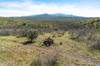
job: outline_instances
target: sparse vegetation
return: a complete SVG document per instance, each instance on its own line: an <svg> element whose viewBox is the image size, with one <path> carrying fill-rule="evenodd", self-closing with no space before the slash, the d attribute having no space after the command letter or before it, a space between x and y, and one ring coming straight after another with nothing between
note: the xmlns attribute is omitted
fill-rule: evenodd
<svg viewBox="0 0 100 66"><path fill-rule="evenodd" d="M31 18L19 18L15 17L17 18L0 18L0 66L100 66L100 40L99 42L100 36L100 18L67 18L51 20L47 19L45 20L41 18L39 19L41 20L35 20ZM29 45L30 44L32 45ZM46 46L43 46L44 45Z"/></svg>

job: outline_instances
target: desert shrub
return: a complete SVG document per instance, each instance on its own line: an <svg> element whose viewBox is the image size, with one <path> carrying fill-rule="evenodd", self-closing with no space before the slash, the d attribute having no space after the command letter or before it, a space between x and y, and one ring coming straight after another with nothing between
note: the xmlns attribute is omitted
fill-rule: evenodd
<svg viewBox="0 0 100 66"><path fill-rule="evenodd" d="M82 29L79 29L70 31L70 35L71 35L70 39L80 41L84 42L82 41L86 42L90 41L94 39L93 37L96 32L95 28L86 28Z"/></svg>
<svg viewBox="0 0 100 66"><path fill-rule="evenodd" d="M53 60L48 59L45 61L42 60L41 62L41 59L38 59L34 61L31 63L31 66L57 66L57 61L53 59Z"/></svg>
<svg viewBox="0 0 100 66"><path fill-rule="evenodd" d="M10 32L5 29L1 29L0 32L0 36L6 36L10 35Z"/></svg>
<svg viewBox="0 0 100 66"><path fill-rule="evenodd" d="M92 49L96 50L100 50L100 41L97 41L92 47Z"/></svg>
<svg viewBox="0 0 100 66"><path fill-rule="evenodd" d="M96 35L98 34L92 36L94 37L91 37L91 42L92 46L91 44L91 49L96 50L100 50L100 40L99 42L100 38L100 35Z"/></svg>
<svg viewBox="0 0 100 66"><path fill-rule="evenodd" d="M78 34L72 34L70 38L70 39L78 41L80 40L80 35Z"/></svg>
<svg viewBox="0 0 100 66"><path fill-rule="evenodd" d="M52 52L48 51L48 52L41 53L32 61L31 66L58 66L59 62L58 64L58 57L59 59L58 55L59 55L57 51L53 50Z"/></svg>
<svg viewBox="0 0 100 66"><path fill-rule="evenodd" d="M26 35L27 38L31 41L37 38L38 36L38 35L37 31L32 32L34 31L28 31Z"/></svg>
<svg viewBox="0 0 100 66"><path fill-rule="evenodd" d="M17 29L13 32L15 32L15 35L17 35L21 37L26 37L27 31L27 29Z"/></svg>
<svg viewBox="0 0 100 66"><path fill-rule="evenodd" d="M29 31L26 33L26 37L29 39L27 41L23 42L23 45L25 45L33 43L33 40L37 38L38 37L38 33L36 31L32 32L33 31Z"/></svg>

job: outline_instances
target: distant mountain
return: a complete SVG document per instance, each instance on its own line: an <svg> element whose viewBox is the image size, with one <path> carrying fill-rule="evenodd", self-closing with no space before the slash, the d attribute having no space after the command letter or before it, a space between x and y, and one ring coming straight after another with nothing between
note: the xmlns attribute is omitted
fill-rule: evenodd
<svg viewBox="0 0 100 66"><path fill-rule="evenodd" d="M19 18L26 19L31 20L29 19L34 20L50 20L60 21L64 20L62 21L71 20L79 20L84 18L86 17L82 17L69 14L55 13L57 14L41 14L28 16L19 17Z"/></svg>
<svg viewBox="0 0 100 66"><path fill-rule="evenodd" d="M38 17L36 16L41 17L79 17L81 16L77 16L69 14L56 13L57 14L45 14L33 15L29 17Z"/></svg>

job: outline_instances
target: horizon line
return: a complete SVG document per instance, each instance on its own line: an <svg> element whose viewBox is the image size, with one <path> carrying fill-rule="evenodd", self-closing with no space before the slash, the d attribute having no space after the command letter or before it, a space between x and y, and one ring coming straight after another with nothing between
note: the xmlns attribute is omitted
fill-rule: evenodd
<svg viewBox="0 0 100 66"><path fill-rule="evenodd" d="M71 15L72 16L81 17L92 18L93 17L94 18L98 18L100 16L80 16L71 14L59 13L51 13L53 14L46 13L42 13L40 14L35 14L29 15L17 16L0 16L1 17L25 17L32 16L43 15L47 14L48 15L52 15L61 14L63 16L67 16Z"/></svg>

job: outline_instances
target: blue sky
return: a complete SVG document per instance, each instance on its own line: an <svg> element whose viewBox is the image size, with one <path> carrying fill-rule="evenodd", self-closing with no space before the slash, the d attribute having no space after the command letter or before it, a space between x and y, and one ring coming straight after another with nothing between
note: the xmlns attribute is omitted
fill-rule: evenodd
<svg viewBox="0 0 100 66"><path fill-rule="evenodd" d="M100 17L100 0L0 0L0 16L8 16L6 17L13 16L26 16L30 15L41 14L45 13L52 14L58 13L69 14L80 16L91 17Z"/></svg>

